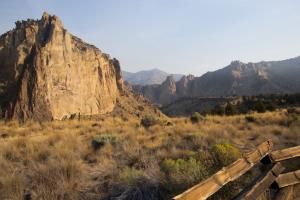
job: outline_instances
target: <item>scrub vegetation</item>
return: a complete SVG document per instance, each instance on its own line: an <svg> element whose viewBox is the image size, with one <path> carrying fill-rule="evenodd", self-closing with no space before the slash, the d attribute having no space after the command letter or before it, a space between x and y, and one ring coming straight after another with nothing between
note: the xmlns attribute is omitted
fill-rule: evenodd
<svg viewBox="0 0 300 200"><path fill-rule="evenodd" d="M0 123L0 199L20 200L26 195L34 199L43 199L47 200L60 199L114 199L140 199L144 197L151 199L169 199L205 179L223 167L231 163L244 153L267 139L272 139L275 143L275 148L283 148L300 144L300 118L297 109L286 109L270 112L243 115L219 116L207 115L203 117L196 113L192 117L155 119L147 115L144 120L114 116L96 119L56 121L42 123L28 122L22 124L12 121ZM212 199L227 199L238 193L240 188L248 180L246 176L237 184L230 184L215 195Z"/></svg>

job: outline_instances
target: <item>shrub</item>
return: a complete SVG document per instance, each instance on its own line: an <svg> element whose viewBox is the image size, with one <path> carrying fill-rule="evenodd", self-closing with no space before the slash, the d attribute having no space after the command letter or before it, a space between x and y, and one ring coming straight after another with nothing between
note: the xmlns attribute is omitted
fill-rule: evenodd
<svg viewBox="0 0 300 200"><path fill-rule="evenodd" d="M290 108L287 108L287 112L290 113L295 113L296 112L296 108L292 107L288 107Z"/></svg>
<svg viewBox="0 0 300 200"><path fill-rule="evenodd" d="M241 156L241 154L239 150L230 144L231 143L226 142L226 143L215 144L212 149L212 152L217 162L220 166L226 166L230 164Z"/></svg>
<svg viewBox="0 0 300 200"><path fill-rule="evenodd" d="M201 137L202 137L202 133L200 132L196 132L192 133L189 133L183 137L185 140L189 141L193 141Z"/></svg>
<svg viewBox="0 0 300 200"><path fill-rule="evenodd" d="M276 105L273 103L271 102L266 105L266 110L271 111L275 111L276 109Z"/></svg>
<svg viewBox="0 0 300 200"><path fill-rule="evenodd" d="M122 200L162 200L164 199L163 194L163 192L160 187L159 183L156 182L152 180L146 179L141 179L136 185L132 186L128 186L123 189L124 193L123 191L118 197L111 198L109 199Z"/></svg>
<svg viewBox="0 0 300 200"><path fill-rule="evenodd" d="M2 119L4 114L3 113L1 106L0 107L0 119Z"/></svg>
<svg viewBox="0 0 300 200"><path fill-rule="evenodd" d="M146 117L142 118L141 123L141 125L147 128L149 128L151 126L155 125L159 123L159 119L153 116L144 116Z"/></svg>
<svg viewBox="0 0 300 200"><path fill-rule="evenodd" d="M35 189L35 193L42 199L60 199L60 197L68 197L68 199L79 199L79 193L75 185L79 185L81 180L82 171L81 164L79 161L68 154L64 158L60 158L51 160L45 165L38 165L34 168L33 173L29 178L33 181L31 185L36 185L40 186Z"/></svg>
<svg viewBox="0 0 300 200"><path fill-rule="evenodd" d="M205 146L205 141L202 132L192 132L194 133L189 133L183 136L184 141L180 144L184 147L182 148L188 148L190 150L197 151L204 146Z"/></svg>
<svg viewBox="0 0 300 200"><path fill-rule="evenodd" d="M204 118L200 113L196 112L190 117L190 119L193 123L197 123L203 120L204 120Z"/></svg>
<svg viewBox="0 0 300 200"><path fill-rule="evenodd" d="M249 116L245 116L245 120L249 122L255 122L256 120L254 116L248 115Z"/></svg>
<svg viewBox="0 0 300 200"><path fill-rule="evenodd" d="M168 159L164 160L161 164L161 170L165 173L167 180L167 182L165 186L167 190L175 191L182 190L187 188L199 182L208 176L208 172L204 164L194 158L190 157L190 158L186 160L180 159Z"/></svg>
<svg viewBox="0 0 300 200"><path fill-rule="evenodd" d="M134 169L136 168L125 167L121 172L119 176L120 181L121 183L129 186L130 185L134 185L141 179L145 177L144 172L142 170Z"/></svg>
<svg viewBox="0 0 300 200"><path fill-rule="evenodd" d="M266 110L265 106L261 100L258 100L255 105L254 109L258 112L260 113L264 113Z"/></svg>
<svg viewBox="0 0 300 200"><path fill-rule="evenodd" d="M93 150L97 150L99 149L107 143L115 144L115 143L117 139L118 138L114 135L110 134L104 134L100 135L97 135L93 138L91 143L93 148L95 149Z"/></svg>
<svg viewBox="0 0 300 200"><path fill-rule="evenodd" d="M294 123L298 121L300 121L300 115L294 114L296 113L290 113L292 114L288 114L287 117L287 118L280 124L288 127L290 126Z"/></svg>
<svg viewBox="0 0 300 200"><path fill-rule="evenodd" d="M300 114L300 109L295 108L293 107L289 107L288 109L287 107L287 112L290 114Z"/></svg>
<svg viewBox="0 0 300 200"><path fill-rule="evenodd" d="M225 111L225 110L224 106L222 106L218 104L218 105L215 106L212 112L213 114L220 115L224 115Z"/></svg>
<svg viewBox="0 0 300 200"><path fill-rule="evenodd" d="M140 111L144 111L144 107L142 106L138 106L138 110Z"/></svg>
<svg viewBox="0 0 300 200"><path fill-rule="evenodd" d="M225 114L228 115L232 115L236 114L236 108L230 103L228 103L225 108Z"/></svg>

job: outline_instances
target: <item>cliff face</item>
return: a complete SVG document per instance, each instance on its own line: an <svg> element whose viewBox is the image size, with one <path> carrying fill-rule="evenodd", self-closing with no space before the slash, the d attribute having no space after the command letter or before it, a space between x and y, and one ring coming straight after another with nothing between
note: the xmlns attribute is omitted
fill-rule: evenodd
<svg viewBox="0 0 300 200"><path fill-rule="evenodd" d="M141 92L146 98L155 103L164 106L175 101L176 100L183 97L217 97L238 95L236 96L247 95L270 94L295 93L300 92L300 57L296 58L280 61L253 63L244 63L237 61L232 62L231 64L224 68L213 72L209 72L200 77L186 76L182 77L182 79L175 83L167 80L161 85L147 86L134 88L137 92ZM172 88L171 92L170 96L170 88Z"/></svg>
<svg viewBox="0 0 300 200"><path fill-rule="evenodd" d="M132 88L134 92L143 94L144 98L145 97L151 102L158 105L166 105L172 102L177 95L176 92L176 83L173 77L172 76L168 76L164 82L160 85L159 84L151 85L147 85L143 86L139 85L133 85Z"/></svg>
<svg viewBox="0 0 300 200"><path fill-rule="evenodd" d="M75 113L83 115L90 115L107 113L113 110L120 91L123 87L119 62L115 59L110 59L108 55L103 53L95 47L85 43L80 39L71 34L64 29L61 21L58 17L49 15L45 12L41 20L29 20L20 22L16 22L16 28L6 33L0 37L0 102L4 115L8 118L15 118L25 120L29 118L38 119L61 119Z"/></svg>

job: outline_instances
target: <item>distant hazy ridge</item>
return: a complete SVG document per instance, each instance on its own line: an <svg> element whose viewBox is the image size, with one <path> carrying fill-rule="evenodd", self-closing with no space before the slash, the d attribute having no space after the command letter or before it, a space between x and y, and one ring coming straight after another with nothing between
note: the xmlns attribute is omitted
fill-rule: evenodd
<svg viewBox="0 0 300 200"><path fill-rule="evenodd" d="M300 92L300 57L280 61L276 61L253 63L243 63L239 61L234 61L228 66L213 72L208 72L199 77L189 76L183 76L178 82L172 77L168 77L162 84L158 85L137 86L133 87L136 92L140 92L147 98L154 103L162 105L168 104L182 97L215 97L239 95L252 95L278 93L293 93Z"/></svg>

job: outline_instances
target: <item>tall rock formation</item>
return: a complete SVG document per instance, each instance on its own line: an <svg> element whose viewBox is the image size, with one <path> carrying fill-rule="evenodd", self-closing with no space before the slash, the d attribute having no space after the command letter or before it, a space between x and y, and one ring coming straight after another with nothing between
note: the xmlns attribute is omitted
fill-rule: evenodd
<svg viewBox="0 0 300 200"><path fill-rule="evenodd" d="M115 59L110 59L109 55L103 53L94 46L88 44L68 32L63 26L61 21L58 17L44 13L40 20L17 21L15 29L3 34L0 38L0 104L4 115L8 118L15 118L25 120L29 118L38 119L61 119L76 113L83 115L91 115L107 113L113 110L118 96L123 87L119 62Z"/></svg>
<svg viewBox="0 0 300 200"><path fill-rule="evenodd" d="M158 105L165 105L172 102L174 97L175 99L176 97L176 83L173 77L174 76L168 76L164 82L160 85L158 84L142 86L138 85L133 85L132 88L136 93L140 93L142 94L151 102Z"/></svg>

